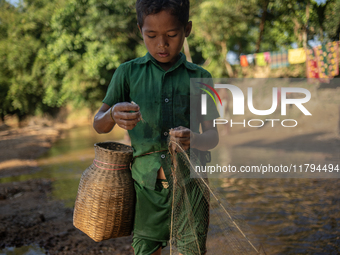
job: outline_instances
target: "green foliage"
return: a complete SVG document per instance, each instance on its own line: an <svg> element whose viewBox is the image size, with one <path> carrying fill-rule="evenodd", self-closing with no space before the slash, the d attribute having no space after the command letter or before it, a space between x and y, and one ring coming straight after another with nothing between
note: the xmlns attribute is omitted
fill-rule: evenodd
<svg viewBox="0 0 340 255"><path fill-rule="evenodd" d="M38 0L24 1L16 8L4 0L0 0L1 9L0 14L0 77L1 105L0 116L15 113L22 117L28 114L33 114L46 111L70 103L76 106L85 106L93 109L99 106L114 71L120 64L136 56L136 46L142 43L136 24L134 1L73 0L57 1Z"/></svg>
<svg viewBox="0 0 340 255"><path fill-rule="evenodd" d="M290 48L292 43L296 43L298 47L303 47L303 34L306 33L306 39L310 40L316 37L323 42L326 42L330 40L339 40L340 24L340 16L336 14L340 12L340 0L328 0L321 4L320 4L313 0L270 0L268 7L268 14L265 25L265 30L261 47L261 51L266 51L277 50L281 48Z"/></svg>
<svg viewBox="0 0 340 255"><path fill-rule="evenodd" d="M206 0L201 3L196 11L196 15L192 17L194 29L193 32L193 40L197 46L196 51L200 52L206 61L205 67L216 77L221 77L227 75L225 67L225 58L228 51L234 49L235 45L241 50L249 50L253 36L251 32L251 28L255 21L254 14L257 10L257 7L254 0L250 1L214 0Z"/></svg>
<svg viewBox="0 0 340 255"><path fill-rule="evenodd" d="M44 68L45 72L44 81L46 94L44 98L44 103L53 106L60 106L71 100L77 106L87 106L93 109L98 107L98 104L103 97L114 70L123 62L127 60L135 57L135 48L141 40L138 36L137 22L135 16L134 1L109 1L93 0L85 1L71 0L66 2L55 11L51 19L51 26L52 30L47 47L40 52L39 57L45 64Z"/></svg>
<svg viewBox="0 0 340 255"><path fill-rule="evenodd" d="M328 5L326 6L324 16L324 28L325 32L329 37L332 41L335 40L340 40L340 0L333 0L335 1L330 1Z"/></svg>
<svg viewBox="0 0 340 255"><path fill-rule="evenodd" d="M306 5L302 3L304 2L286 0L282 1L277 0L273 1L270 1L268 7L268 13L265 25L263 40L261 44L260 51L274 51L278 50L282 48L290 48L292 43L296 43L302 47L302 38L299 37L303 35L301 29L305 22L304 20L305 16L305 9Z"/></svg>
<svg viewBox="0 0 340 255"><path fill-rule="evenodd" d="M122 63L133 58L143 56L146 51L136 24L135 0L21 0L17 6L11 5L9 1L0 0L0 117L2 118L7 114L16 114L21 118L39 113L50 112L66 104L72 104L77 107L87 107L93 110L99 107L115 69ZM339 40L340 26L340 0L328 0L320 5L314 0L303 1L299 0L191 0L191 19L193 23L192 35L188 39L193 60L206 68L216 77L232 76L232 69L226 61L226 54L231 50L239 54L255 53L256 44L260 44L260 51L272 51L284 48L290 48L293 42L301 46L305 40L303 35L308 35L307 40L315 36L324 41ZM260 21L264 21L263 33L260 39Z"/></svg>
<svg viewBox="0 0 340 255"><path fill-rule="evenodd" d="M43 27L41 17L41 15L30 16L30 12L36 7L28 4L19 8L15 8L5 1L1 1L0 22L1 26L0 53L0 77L0 89L3 93L1 97L3 103L0 115L3 116L9 113L15 113L22 117L25 113L34 114L36 105L41 101L42 92L41 85L38 77L34 77L32 70L37 52L41 47L41 42L39 39Z"/></svg>

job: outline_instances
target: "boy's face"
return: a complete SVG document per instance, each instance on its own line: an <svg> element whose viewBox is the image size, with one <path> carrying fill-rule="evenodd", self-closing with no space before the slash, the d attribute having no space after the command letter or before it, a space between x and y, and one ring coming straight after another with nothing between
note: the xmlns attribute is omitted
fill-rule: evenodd
<svg viewBox="0 0 340 255"><path fill-rule="evenodd" d="M177 62L181 49L182 49L185 37L189 36L191 31L192 23L189 21L185 28L175 16L171 15L168 11L162 11L156 14L149 15L145 17L143 27L139 28L141 32L147 49L150 54L158 61L160 65L163 69L167 70L173 65Z"/></svg>

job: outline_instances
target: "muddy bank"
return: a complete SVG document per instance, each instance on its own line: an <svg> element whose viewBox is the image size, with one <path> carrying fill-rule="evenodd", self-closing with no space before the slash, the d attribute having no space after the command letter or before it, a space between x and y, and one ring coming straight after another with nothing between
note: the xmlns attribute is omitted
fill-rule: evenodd
<svg viewBox="0 0 340 255"><path fill-rule="evenodd" d="M23 174L28 174L38 170L37 163L35 159L47 151L58 138L64 126L49 127L47 126L29 126L22 128L15 128L3 127L4 130L0 130L0 177L20 175Z"/></svg>
<svg viewBox="0 0 340 255"><path fill-rule="evenodd" d="M51 199L52 184L54 180L50 179L40 179L18 182L0 183L0 250L9 247L18 247L30 245L36 245L44 249L48 254L133 254L131 246L131 237L122 238L104 241L100 243L96 243L80 231L74 228L72 222L73 208L66 208L62 202ZM2 178L24 174L29 174L40 170L35 159L47 151L58 138L65 126L56 126L52 127L44 126L32 126L19 129L10 129L0 130L0 178Z"/></svg>

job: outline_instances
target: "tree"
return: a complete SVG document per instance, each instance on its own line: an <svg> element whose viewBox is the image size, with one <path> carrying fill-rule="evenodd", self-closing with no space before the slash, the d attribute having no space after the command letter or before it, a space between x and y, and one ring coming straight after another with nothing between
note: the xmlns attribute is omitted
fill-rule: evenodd
<svg viewBox="0 0 340 255"><path fill-rule="evenodd" d="M315 35L323 42L330 40L338 40L337 33L337 29L339 35L340 18L337 14L340 10L339 0L328 0L320 4L313 0L304 1L300 0L286 0L282 1L274 0L269 3L267 12L268 12L265 25L266 28L264 32L260 51L276 50L282 48L291 48L292 43L296 43L298 47L307 47L307 41L313 39Z"/></svg>
<svg viewBox="0 0 340 255"><path fill-rule="evenodd" d="M339 16L340 10L340 0L331 0L333 1L328 1L325 3L324 14L324 19L322 23L323 25L324 31L329 39L332 41L335 41L340 40L340 14Z"/></svg>
<svg viewBox="0 0 340 255"><path fill-rule="evenodd" d="M1 1L0 23L2 36L0 41L1 75L0 85L4 99L1 111L2 116L11 113L16 113L21 120L27 114L33 114L42 107L41 103L43 94L41 79L33 73L33 69L38 51L43 45L40 39L44 29L46 20L48 20L49 13L46 12L45 6L43 1L28 1L17 7L16 8L5 1Z"/></svg>
<svg viewBox="0 0 340 255"><path fill-rule="evenodd" d="M59 1L37 0L23 0L18 6L14 6L4 0L0 0L0 65L1 117L7 114L16 114L21 118L29 114L33 115L39 112L45 112L69 104L88 107L95 110L101 102L114 71L120 64L141 54L142 40L136 24L135 1L111 0L63 0Z"/></svg>
<svg viewBox="0 0 340 255"><path fill-rule="evenodd" d="M293 0L287 0L281 1L277 0L269 1L267 12L267 17L264 25L266 29L263 33L261 46L257 48L260 51L273 51L285 48L290 48L293 43L295 43L300 47L307 45L307 30L310 22L309 17L313 11L311 7L311 1Z"/></svg>
<svg viewBox="0 0 340 255"><path fill-rule="evenodd" d="M256 48L255 52L258 53L260 49L260 45L262 40L262 37L264 32L264 28L266 21L266 19L268 11L268 6L270 2L270 0L264 0L259 2L263 5L262 9L261 20L259 27L259 36L256 44Z"/></svg>
<svg viewBox="0 0 340 255"><path fill-rule="evenodd" d="M6 58L7 46L6 40L8 37L8 28L9 24L13 20L12 13L14 8L4 0L0 0L0 100L1 104L0 111L0 116L1 120L4 120L4 116L10 111L10 103L7 97L10 85L10 78L9 76L10 72Z"/></svg>
<svg viewBox="0 0 340 255"><path fill-rule="evenodd" d="M254 23L254 13L256 12L257 8L254 0L250 1L213 0L206 0L200 4L195 16L192 18L194 26L193 35L193 39L200 48L203 58L206 59L204 66L216 77L222 77L226 75L233 77L233 71L230 65L226 60L226 56L229 50L234 48L235 44L243 47L244 49L247 48L252 36L251 31L252 26Z"/></svg>
<svg viewBox="0 0 340 255"><path fill-rule="evenodd" d="M101 101L115 69L122 63L137 56L135 48L142 42L138 31L134 5L135 1L111 0L112 1L96 0L81 1L75 0L70 0L62 4L54 13L51 20L52 33L48 41L48 46L39 52L39 58L44 64L44 80L45 92L44 103L53 106L60 106L70 101L79 106L85 106L95 109Z"/></svg>

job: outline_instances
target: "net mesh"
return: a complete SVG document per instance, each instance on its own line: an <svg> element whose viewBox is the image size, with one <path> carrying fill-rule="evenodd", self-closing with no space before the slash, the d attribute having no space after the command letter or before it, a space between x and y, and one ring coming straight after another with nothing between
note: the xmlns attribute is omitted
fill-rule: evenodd
<svg viewBox="0 0 340 255"><path fill-rule="evenodd" d="M266 254L258 241L253 234L250 228L245 222L218 193L218 189L213 189L209 183L208 179L201 174L194 171L196 165L201 165L202 158L193 150L184 151L181 146L174 141L169 140L169 149L171 156L168 163L171 165L171 178L168 178L171 191L171 200L172 206L170 232L170 254L186 254L184 255L197 254ZM190 178L190 172L197 176L191 176L196 178Z"/></svg>

